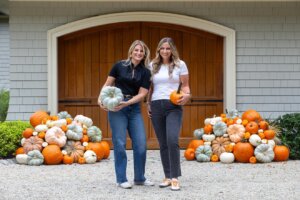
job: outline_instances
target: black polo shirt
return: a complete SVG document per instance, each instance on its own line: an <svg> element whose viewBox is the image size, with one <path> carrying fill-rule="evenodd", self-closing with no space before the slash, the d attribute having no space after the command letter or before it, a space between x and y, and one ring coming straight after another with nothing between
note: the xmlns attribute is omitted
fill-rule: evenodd
<svg viewBox="0 0 300 200"><path fill-rule="evenodd" d="M151 80L150 82L151 75L150 70L146 68L142 63L138 64L135 68L131 62L128 63L124 61L119 61L113 66L109 74L109 76L111 76L115 78L115 86L121 89L122 93L125 95L129 95L134 96L138 94L140 87L142 87L146 89L149 89Z"/></svg>

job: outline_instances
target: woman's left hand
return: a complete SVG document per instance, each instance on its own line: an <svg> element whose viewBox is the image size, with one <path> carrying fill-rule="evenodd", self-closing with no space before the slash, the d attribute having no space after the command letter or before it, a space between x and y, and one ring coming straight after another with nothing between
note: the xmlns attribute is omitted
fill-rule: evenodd
<svg viewBox="0 0 300 200"><path fill-rule="evenodd" d="M184 93L181 98L177 101L178 103L178 105L184 105L191 99L191 95L190 94L186 94Z"/></svg>
<svg viewBox="0 0 300 200"><path fill-rule="evenodd" d="M128 106L128 103L124 101L121 101L119 105L115 107L113 111L117 112L118 111L127 106Z"/></svg>

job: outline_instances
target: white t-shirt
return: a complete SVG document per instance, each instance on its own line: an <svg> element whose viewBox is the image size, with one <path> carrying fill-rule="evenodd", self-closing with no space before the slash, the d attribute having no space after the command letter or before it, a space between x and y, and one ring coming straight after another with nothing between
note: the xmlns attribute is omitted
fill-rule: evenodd
<svg viewBox="0 0 300 200"><path fill-rule="evenodd" d="M154 100L169 99L170 97L171 92L178 89L179 84L180 80L180 75L187 75L188 73L188 69L184 61L180 60L180 64L179 67L175 67L173 71L172 77L169 77L168 70L168 65L161 65L161 67L158 73L154 74L152 81L153 83L153 91L151 100L154 101ZM152 63L150 63L150 68L151 72L153 70Z"/></svg>

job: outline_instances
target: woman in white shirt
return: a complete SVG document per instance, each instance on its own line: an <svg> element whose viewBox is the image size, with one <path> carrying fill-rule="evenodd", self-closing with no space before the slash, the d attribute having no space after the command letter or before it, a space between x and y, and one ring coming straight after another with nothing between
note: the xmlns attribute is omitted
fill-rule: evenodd
<svg viewBox="0 0 300 200"><path fill-rule="evenodd" d="M179 190L180 188L178 178L181 174L180 159L180 151L178 142L180 131L182 124L182 105L186 104L190 99L191 97L189 85L189 78L187 66L184 61L180 60L175 44L171 38L163 38L159 43L156 52L156 56L149 65L152 75L152 86L150 89L148 97L148 113L151 118L154 129L159 142L161 159L165 176L164 180L159 186L162 188L171 186L171 190ZM182 85L181 89L183 93L182 97L177 101L178 105L173 104L170 100L170 94L179 87L180 81Z"/></svg>

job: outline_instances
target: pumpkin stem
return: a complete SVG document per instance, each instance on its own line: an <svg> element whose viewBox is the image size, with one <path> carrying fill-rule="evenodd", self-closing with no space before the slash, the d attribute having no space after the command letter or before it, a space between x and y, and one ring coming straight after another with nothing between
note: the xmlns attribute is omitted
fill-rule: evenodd
<svg viewBox="0 0 300 200"><path fill-rule="evenodd" d="M177 90L177 94L180 94L182 83L181 81L180 83Z"/></svg>

